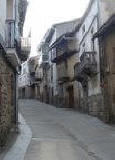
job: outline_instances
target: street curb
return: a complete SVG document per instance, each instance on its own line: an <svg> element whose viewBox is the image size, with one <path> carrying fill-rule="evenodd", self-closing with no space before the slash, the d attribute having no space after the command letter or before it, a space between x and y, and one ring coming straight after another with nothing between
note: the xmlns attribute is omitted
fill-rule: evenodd
<svg viewBox="0 0 115 160"><path fill-rule="evenodd" d="M30 127L26 124L25 120L21 114L19 112L18 118L19 116L19 130L20 132L17 138L15 143L14 144L9 150L6 154L4 158L2 159L5 160L14 160L12 159L17 160L23 160L28 147L30 143L32 137L32 133Z"/></svg>

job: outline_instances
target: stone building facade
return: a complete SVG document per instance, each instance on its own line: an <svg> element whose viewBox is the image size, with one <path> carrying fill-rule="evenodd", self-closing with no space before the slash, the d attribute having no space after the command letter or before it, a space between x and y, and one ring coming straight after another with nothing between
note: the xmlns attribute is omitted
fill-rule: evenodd
<svg viewBox="0 0 115 160"><path fill-rule="evenodd" d="M29 71L28 60L24 62L21 64L21 72L19 76L18 77L18 97L19 99L28 98L30 97L29 84L30 86L30 75Z"/></svg>
<svg viewBox="0 0 115 160"><path fill-rule="evenodd" d="M22 99L28 99L26 98L34 99L38 96L36 95L37 93L36 89L37 85L37 76L36 78L37 74L36 71L38 63L38 56L36 56L34 57L29 58L24 62L22 63L21 68L21 73L19 77L18 78L18 86L19 98ZM28 54L30 52L29 50Z"/></svg>
<svg viewBox="0 0 115 160"><path fill-rule="evenodd" d="M76 54L77 56L78 49L77 40L75 34L76 30L72 31L74 32L68 32L59 37L50 47L51 55L52 55L51 57L52 63L54 63L56 64L57 74L57 84L58 92L57 98L58 102L58 106L64 107L68 107L75 108L76 104L74 103L77 103L76 99L77 93L76 95L76 90L75 90L77 83L75 83L74 74L74 65L76 64L77 58ZM77 19L76 21L76 29L77 27ZM78 21L79 23L79 20Z"/></svg>
<svg viewBox="0 0 115 160"><path fill-rule="evenodd" d="M4 54L5 54L3 49L0 49L0 145L2 146L6 142L8 134L11 128L11 127L15 127L17 120L17 115L16 111L17 107L16 103L16 71L14 71L14 69L7 61L7 59L5 59Z"/></svg>
<svg viewBox="0 0 115 160"><path fill-rule="evenodd" d="M112 0L90 0L88 7L83 16L79 19L72 21L53 25L50 30L46 33L42 41L42 46L38 53L40 56L39 60L38 71L40 68L42 75L38 84L39 88L40 100L47 103L53 104L57 106L74 108L78 110L100 118L106 122L110 122L114 121L114 80L114 61L113 63L114 55L113 57L114 49L114 23L110 18L115 12L115 2ZM108 33L104 29L106 25L109 31ZM48 49L43 50L46 45ZM48 58L43 61L43 57ZM112 23L110 26L110 22Z"/></svg>
<svg viewBox="0 0 115 160"><path fill-rule="evenodd" d="M112 6L115 6L115 2L111 1L99 0L93 0L95 1L90 1L89 5L82 19L79 29L78 33L75 35L78 37L79 45L79 53L80 63L76 63L75 70L75 77L81 87L80 88L80 106L81 110L90 114L93 115L97 116L106 121L107 117L103 109L104 105L103 100L103 92L101 86L101 74L100 70L101 66L100 59L100 51L99 42L96 38L94 42L93 36L99 29L108 19L114 12L115 14L115 8Z"/></svg>
<svg viewBox="0 0 115 160"><path fill-rule="evenodd" d="M98 31L94 36L94 39L99 38L100 48L100 73L101 87L103 98L103 107L100 109L103 111L105 120L108 122L115 122L115 15L112 15L108 20Z"/></svg>
<svg viewBox="0 0 115 160"><path fill-rule="evenodd" d="M18 77L18 93L19 93L18 97L21 98L29 98L30 96L30 90L29 92L30 88L28 87L30 84L30 79L29 64L29 58L28 58L30 54L31 48L31 37L29 36L27 37L21 37L21 53L22 57L21 59L23 60L21 64L21 71L19 76Z"/></svg>
<svg viewBox="0 0 115 160"><path fill-rule="evenodd" d="M36 78L38 79L37 88L37 93L38 93L37 97L39 97L39 99L43 102L53 104L53 75L54 75L53 72L53 66L51 60L51 54L49 52L49 46L51 38L52 37L54 33L54 29L52 28L48 30L43 38L43 39L38 48L38 58L39 56L38 64L36 70Z"/></svg>
<svg viewBox="0 0 115 160"><path fill-rule="evenodd" d="M37 85L38 81L36 77L36 70L38 63L38 56L36 56L34 57L29 58L28 63L30 78L29 93L29 98L34 99L37 97L37 90L36 90L38 83Z"/></svg>
<svg viewBox="0 0 115 160"><path fill-rule="evenodd" d="M71 107L74 106L74 105L70 102L75 101L70 98L67 97L72 97L70 94L73 93L73 99L74 99L74 89L73 84L71 85L72 82L74 78L73 79L75 60L76 62L76 56L75 56L77 51L76 50L77 45L76 44L76 40L75 33L74 33L78 23L78 20L74 20L69 22L61 23L53 25L52 28L55 30L51 38L50 36L49 49L49 57L51 69L50 68L51 71L49 75L50 78L51 76L51 81L52 85L50 88L52 94L49 96L52 97L52 102L54 105L61 106L65 107L63 106L69 107L69 103L71 103ZM70 74L70 69L71 71L71 73ZM70 88L70 90L67 89ZM72 69L73 67L73 70L71 70ZM72 87L72 92L71 90Z"/></svg>
<svg viewBox="0 0 115 160"><path fill-rule="evenodd" d="M15 0L1 0L0 3L0 11L1 9L0 16L0 146L3 146L6 142L11 129L14 128L14 130L17 126L18 116L17 117L18 112L17 99L17 78L20 70L21 60L21 49L20 36L22 36L18 29L19 25L15 25L19 23L19 17L20 13L18 9L19 5L19 1Z"/></svg>
<svg viewBox="0 0 115 160"><path fill-rule="evenodd" d="M101 104L102 99L101 95L100 82L100 70L99 51L99 47L97 39L94 44L93 40L92 42L93 34L97 32L99 27L98 24L98 1L96 0L93 1L90 1L88 8L82 18L78 32L76 35L78 39L79 47L79 56L80 62L78 65L76 62L75 70L76 76L75 74L76 79L79 83L80 89L80 109L81 111L89 113L93 115L97 115L98 113L98 109Z"/></svg>

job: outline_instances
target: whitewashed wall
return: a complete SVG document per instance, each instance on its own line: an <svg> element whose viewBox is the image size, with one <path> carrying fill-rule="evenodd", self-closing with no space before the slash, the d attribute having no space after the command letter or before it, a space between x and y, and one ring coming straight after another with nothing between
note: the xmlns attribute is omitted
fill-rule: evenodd
<svg viewBox="0 0 115 160"><path fill-rule="evenodd" d="M81 56L82 52L84 49L85 48L86 51L91 51L91 43L92 43L91 39L92 37L91 32L91 28L94 27L94 32L97 32L98 28L97 30L97 18L95 18L95 21L94 18L97 14L98 12L98 5L97 0L95 0L88 14L84 20L79 30L78 38L79 40L79 47L80 51L79 55ZM82 29L85 24L85 31L86 32L82 33ZM83 44L86 43L85 47L83 48ZM92 21L94 20L94 22Z"/></svg>
<svg viewBox="0 0 115 160"><path fill-rule="evenodd" d="M6 14L7 19L15 19L15 0L7 0L7 11L6 9L7 16Z"/></svg>
<svg viewBox="0 0 115 160"><path fill-rule="evenodd" d="M115 15L115 0L99 0L100 14L100 25L103 25L114 13Z"/></svg>
<svg viewBox="0 0 115 160"><path fill-rule="evenodd" d="M68 32L71 32L75 29L77 22L75 19L74 21L72 21L61 23L54 25L55 32L54 32L51 43L49 44L52 45L56 40L57 39L64 34Z"/></svg>
<svg viewBox="0 0 115 160"><path fill-rule="evenodd" d="M78 39L79 43L79 57L81 56L84 51L93 51L93 45L92 40L93 34L97 32L98 30L98 15L97 17L98 13L98 0L94 0L94 1L90 9L89 10L89 11L82 24L79 30L79 34L78 32L76 35L79 40ZM97 68L98 72L97 76L96 76L93 78L89 78L88 85L88 92L89 96L99 94L101 92L100 87L100 69L99 65L100 67L99 54L99 47L98 40L95 40L94 46L94 50L96 53L95 58L97 62ZM85 32L83 32L83 26L85 26ZM93 33L92 35L92 31L93 29Z"/></svg>
<svg viewBox="0 0 115 160"><path fill-rule="evenodd" d="M20 66L22 66L21 73L21 74L18 79L18 86L21 87L26 86L30 84L30 77L29 72L28 61L26 61Z"/></svg>
<svg viewBox="0 0 115 160"><path fill-rule="evenodd" d="M0 0L0 33L2 36L5 41L5 27L6 13L6 0Z"/></svg>
<svg viewBox="0 0 115 160"><path fill-rule="evenodd" d="M75 21L71 21L57 24L53 26L55 30L55 31L52 37L50 44L50 47L59 37L68 32L72 32L75 28L77 23L78 23L75 19ZM52 84L54 96L56 96L58 93L58 84L57 77L58 79L57 74L57 68L55 63L52 64L53 79L53 83ZM51 66L51 62L50 60L50 64ZM51 53L49 54L51 55ZM51 56L50 57L51 60Z"/></svg>
<svg viewBox="0 0 115 160"><path fill-rule="evenodd" d="M5 23L6 23L6 19L10 19L11 20L12 18L14 21L16 16L15 27L15 37L19 38L20 35L19 34L18 26L19 18L18 8L19 0L0 0L0 34L2 35L4 42L5 40L5 32L6 28Z"/></svg>
<svg viewBox="0 0 115 160"><path fill-rule="evenodd" d="M19 25L18 27L19 23L19 11L18 13L19 1L21 0L15 0L15 4L16 10L15 14L16 16L15 29L15 38L18 40L20 37L21 36L19 32L19 27L18 29Z"/></svg>

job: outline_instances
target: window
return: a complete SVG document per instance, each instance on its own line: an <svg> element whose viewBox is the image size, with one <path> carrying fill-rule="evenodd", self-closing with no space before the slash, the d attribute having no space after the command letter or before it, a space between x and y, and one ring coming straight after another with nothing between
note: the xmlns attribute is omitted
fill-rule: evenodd
<svg viewBox="0 0 115 160"><path fill-rule="evenodd" d="M83 25L82 30L82 34L84 34L85 30L85 25Z"/></svg>
<svg viewBox="0 0 115 160"><path fill-rule="evenodd" d="M92 36L94 33L94 28L92 27L91 32Z"/></svg>
<svg viewBox="0 0 115 160"><path fill-rule="evenodd" d="M85 43L83 43L82 47L85 47Z"/></svg>

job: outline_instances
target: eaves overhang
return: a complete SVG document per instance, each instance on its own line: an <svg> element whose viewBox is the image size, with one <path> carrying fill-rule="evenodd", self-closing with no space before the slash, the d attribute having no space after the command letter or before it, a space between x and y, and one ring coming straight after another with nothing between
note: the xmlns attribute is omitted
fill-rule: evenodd
<svg viewBox="0 0 115 160"><path fill-rule="evenodd" d="M74 34L72 33L68 33L66 34L65 34L60 37L51 45L49 50L50 50L56 47L62 43L64 42L62 41L67 41L73 38L71 37L74 37Z"/></svg>
<svg viewBox="0 0 115 160"><path fill-rule="evenodd" d="M50 45L52 46L49 47L49 52L52 48L56 47L57 44L60 43L61 40L63 39L67 39L67 37L74 37L76 33L79 29L81 22L81 18L78 18L76 21L77 23L75 28L73 28L75 29L70 32L65 33L60 36L60 37L56 39L54 43Z"/></svg>
<svg viewBox="0 0 115 160"><path fill-rule="evenodd" d="M97 38L102 37L107 33L109 33L114 29L115 31L115 14L113 15L112 15L108 21L103 25L102 26L98 31L98 32L95 33L93 37L93 39Z"/></svg>
<svg viewBox="0 0 115 160"><path fill-rule="evenodd" d="M59 63L63 61L77 53L79 52L77 50L73 50L71 51L65 52L61 55L57 57L52 60L52 63Z"/></svg>

